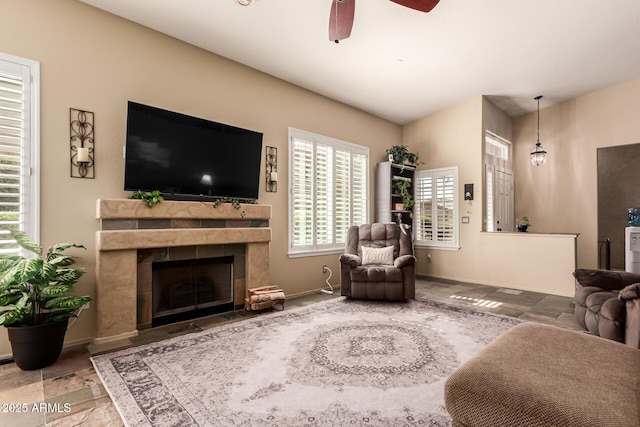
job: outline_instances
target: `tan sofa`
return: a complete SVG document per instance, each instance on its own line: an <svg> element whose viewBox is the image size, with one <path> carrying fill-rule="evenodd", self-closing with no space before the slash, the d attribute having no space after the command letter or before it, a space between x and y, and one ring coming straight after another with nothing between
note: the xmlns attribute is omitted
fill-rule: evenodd
<svg viewBox="0 0 640 427"><path fill-rule="evenodd" d="M452 418L454 427L547 427L551 426L574 427L640 427L640 350L617 342L587 334L530 322L516 326L491 343L477 355L457 369L445 382L445 406Z"/></svg>

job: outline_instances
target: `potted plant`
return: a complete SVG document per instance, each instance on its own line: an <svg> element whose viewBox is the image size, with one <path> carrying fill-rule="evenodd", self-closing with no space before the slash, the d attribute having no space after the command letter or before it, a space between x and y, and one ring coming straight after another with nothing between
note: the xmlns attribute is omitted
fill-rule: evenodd
<svg viewBox="0 0 640 427"><path fill-rule="evenodd" d="M404 165L402 164L408 163L412 165L419 165L419 155L415 153L409 152L407 145L394 145L386 150L386 154L388 159L393 159L392 162L394 163Z"/></svg>
<svg viewBox="0 0 640 427"><path fill-rule="evenodd" d="M520 220L516 219L517 226L517 230L520 232L527 232L528 227L532 225L531 224L527 216L523 216Z"/></svg>
<svg viewBox="0 0 640 427"><path fill-rule="evenodd" d="M402 198L403 210L407 211L411 211L410 216L413 219L413 214L412 210L415 203L412 195L409 190L411 186L411 181L407 180L399 180L393 182L394 189Z"/></svg>
<svg viewBox="0 0 640 427"><path fill-rule="evenodd" d="M0 325L7 327L15 363L23 370L39 369L54 363L61 353L69 318L76 317L81 309L92 298L65 295L74 290L74 285L84 273L82 268L70 268L75 262L75 258L62 252L71 247L86 249L82 245L62 243L51 246L45 255L41 247L23 232L14 230L12 234L19 246L37 255L34 259L12 254L0 254Z"/></svg>

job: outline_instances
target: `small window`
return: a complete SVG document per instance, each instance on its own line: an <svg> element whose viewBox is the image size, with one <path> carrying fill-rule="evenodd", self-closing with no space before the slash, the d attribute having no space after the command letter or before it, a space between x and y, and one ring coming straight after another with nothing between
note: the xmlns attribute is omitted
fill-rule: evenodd
<svg viewBox="0 0 640 427"><path fill-rule="evenodd" d="M0 53L0 253L18 253L22 250L15 242L10 234L12 230L21 230L29 234L34 240L39 241L39 99L39 63L32 61Z"/></svg>
<svg viewBox="0 0 640 427"><path fill-rule="evenodd" d="M504 160L509 161L510 157L510 149L511 143L503 138L488 131L485 131L485 146L486 154L493 157Z"/></svg>
<svg viewBox="0 0 640 427"><path fill-rule="evenodd" d="M347 230L351 226L369 222L368 198L369 190L368 178L369 162L368 148L296 129L290 128L289 157L289 255L294 256L340 252L344 250Z"/></svg>
<svg viewBox="0 0 640 427"><path fill-rule="evenodd" d="M454 249L459 249L458 216L458 193L457 189L458 173L458 167L450 167L439 169L417 171L415 177L414 235L417 246Z"/></svg>

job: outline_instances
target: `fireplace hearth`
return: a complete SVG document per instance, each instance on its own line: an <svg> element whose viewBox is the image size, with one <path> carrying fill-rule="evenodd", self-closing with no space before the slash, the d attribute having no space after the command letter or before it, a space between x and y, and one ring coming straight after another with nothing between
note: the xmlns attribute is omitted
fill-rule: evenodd
<svg viewBox="0 0 640 427"><path fill-rule="evenodd" d="M150 209L139 200L119 199L98 199L96 209L96 216L100 222L100 228L96 235L96 336L93 342L98 345L121 340L137 335L139 329L152 327L152 263L161 258L165 261L175 261L223 256L233 256L233 302L235 308L243 307L248 289L269 284L269 254L271 206L242 203L240 211L230 204L223 203L216 207L208 203L164 201Z"/></svg>
<svg viewBox="0 0 640 427"><path fill-rule="evenodd" d="M156 262L152 263L152 327L163 325L175 322L233 310L234 306L233 273L233 256L220 257L174 261Z"/></svg>

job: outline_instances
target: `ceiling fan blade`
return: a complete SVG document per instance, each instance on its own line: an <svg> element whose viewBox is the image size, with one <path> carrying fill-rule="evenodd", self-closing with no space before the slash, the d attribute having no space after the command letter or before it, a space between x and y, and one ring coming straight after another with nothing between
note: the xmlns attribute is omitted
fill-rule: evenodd
<svg viewBox="0 0 640 427"><path fill-rule="evenodd" d="M391 0L391 1L406 7L416 10L424 12L430 12L439 2L439 0Z"/></svg>
<svg viewBox="0 0 640 427"><path fill-rule="evenodd" d="M353 24L355 8L355 0L333 0L330 14L329 29L329 39L337 43L340 40L348 38L350 36Z"/></svg>

